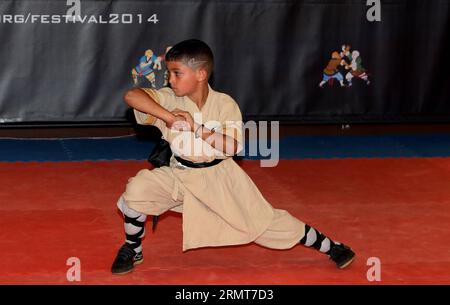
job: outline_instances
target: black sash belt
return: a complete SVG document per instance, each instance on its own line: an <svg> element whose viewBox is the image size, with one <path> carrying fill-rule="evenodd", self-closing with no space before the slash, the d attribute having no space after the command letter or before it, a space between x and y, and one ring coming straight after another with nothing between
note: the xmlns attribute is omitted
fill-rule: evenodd
<svg viewBox="0 0 450 305"><path fill-rule="evenodd" d="M210 162L196 163L183 159L177 156L174 156L176 160L182 164L182 165L193 168L201 168L213 166L219 164L224 159L214 159L214 160Z"/></svg>

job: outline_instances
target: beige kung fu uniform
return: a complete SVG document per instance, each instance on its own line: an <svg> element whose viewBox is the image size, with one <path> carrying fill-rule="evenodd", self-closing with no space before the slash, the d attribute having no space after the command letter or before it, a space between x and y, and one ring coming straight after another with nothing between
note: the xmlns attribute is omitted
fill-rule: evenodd
<svg viewBox="0 0 450 305"><path fill-rule="evenodd" d="M135 177L130 178L123 196L127 205L138 212L150 215L159 215L169 210L183 213L183 251L201 247L235 245L253 242L269 248L278 249L288 249L297 244L304 235L304 224L284 210L275 209L267 202L251 179L231 157L215 149L200 138L196 139L193 132L181 132L168 129L163 121L147 114L134 110L136 119L139 124L152 124L160 129L164 138L171 144L172 151L180 157L195 162L208 162L216 158L226 159L217 165L205 168L188 168L183 166L172 156L170 165L150 170L144 169L138 172ZM235 138L239 144L238 151L242 150L243 141L242 134L242 116L238 105L230 96L215 91L210 88L206 102L200 111L195 103L188 97L177 97L170 88L155 89L141 88L163 107L172 112L176 108L189 112L197 123L204 123L206 127Z"/></svg>

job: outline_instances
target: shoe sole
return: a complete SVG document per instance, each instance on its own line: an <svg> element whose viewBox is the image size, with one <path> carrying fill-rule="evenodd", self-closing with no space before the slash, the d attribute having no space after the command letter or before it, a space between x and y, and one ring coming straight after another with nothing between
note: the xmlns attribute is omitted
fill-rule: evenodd
<svg viewBox="0 0 450 305"><path fill-rule="evenodd" d="M350 265L355 259L355 255L353 255L353 257L348 261L344 264L338 267L339 269L343 269Z"/></svg>
<svg viewBox="0 0 450 305"><path fill-rule="evenodd" d="M133 271L134 267L135 266L140 264L145 260L143 259L140 260L133 263L133 268L132 268L129 270L122 272L113 272L113 274L117 275L121 275L129 273Z"/></svg>

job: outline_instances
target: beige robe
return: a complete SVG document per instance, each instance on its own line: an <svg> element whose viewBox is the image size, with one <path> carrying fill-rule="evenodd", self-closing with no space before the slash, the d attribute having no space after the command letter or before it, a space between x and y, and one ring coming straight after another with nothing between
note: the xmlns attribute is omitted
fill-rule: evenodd
<svg viewBox="0 0 450 305"><path fill-rule="evenodd" d="M168 129L164 122L150 115L134 110L136 119L139 124L152 124L160 129L164 138L171 143L172 151L183 158L195 162L208 162L216 158L226 159L217 165L205 168L185 168L172 156L169 167L141 170L135 177L131 178L123 195L128 206L137 211L149 215L159 215L170 209L174 211L183 213L183 251L200 247L244 244L254 241L264 246L277 249L286 249L295 245L304 236L304 224L283 210L274 209L265 199L251 179L235 162L231 157L212 147L203 140L195 138L193 133L185 131L179 132ZM163 107L170 111L176 108L190 112L197 124L204 123L206 127L235 138L239 144L238 152L243 148L242 117L238 104L229 96L215 91L210 87L206 102L200 111L195 103L187 97L177 97L170 88L155 89L141 88Z"/></svg>

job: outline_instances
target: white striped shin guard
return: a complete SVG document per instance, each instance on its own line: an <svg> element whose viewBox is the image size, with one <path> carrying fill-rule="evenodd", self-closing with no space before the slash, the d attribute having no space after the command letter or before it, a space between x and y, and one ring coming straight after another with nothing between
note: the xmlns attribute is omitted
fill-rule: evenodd
<svg viewBox="0 0 450 305"><path fill-rule="evenodd" d="M124 200L121 196L117 204L119 209L123 213L124 217L124 226L126 238L126 242L133 248L136 253L142 252L142 248L141 241L145 234L145 223L147 216L136 211L128 207Z"/></svg>

